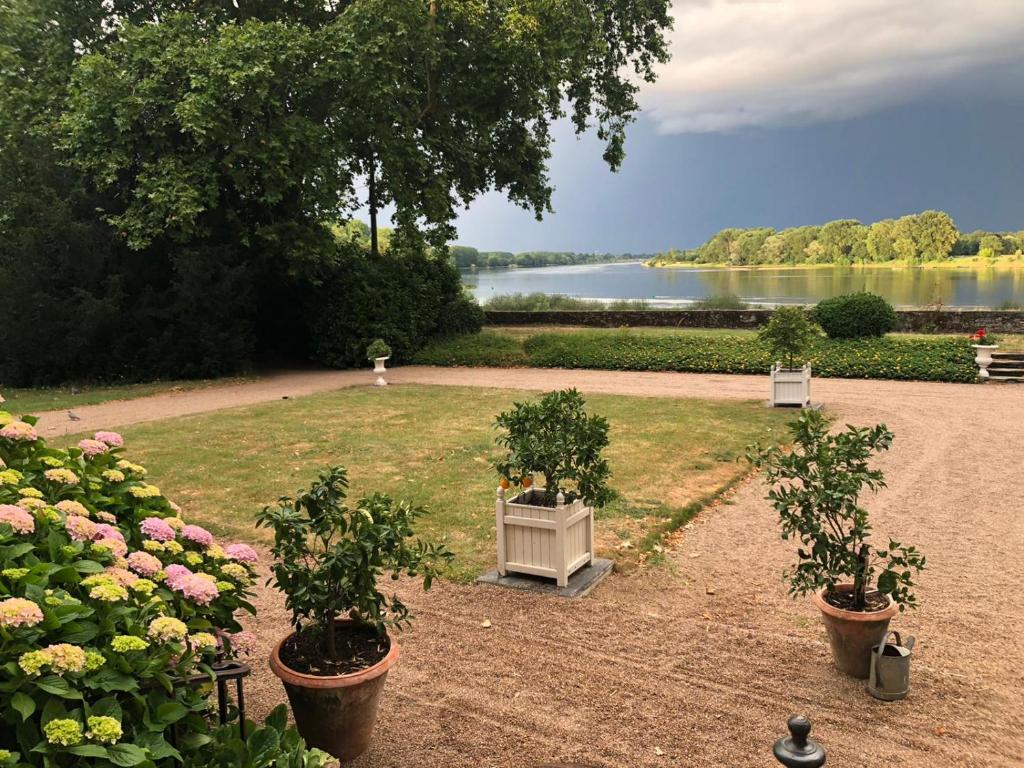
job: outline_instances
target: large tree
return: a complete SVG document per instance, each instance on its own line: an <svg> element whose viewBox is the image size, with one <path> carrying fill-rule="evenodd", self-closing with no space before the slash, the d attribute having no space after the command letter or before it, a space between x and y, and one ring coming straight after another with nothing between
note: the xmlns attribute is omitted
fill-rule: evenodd
<svg viewBox="0 0 1024 768"><path fill-rule="evenodd" d="M275 343L295 329L280 317L295 306L294 277L318 280L340 245L330 228L367 202L397 209L393 246L445 245L458 208L492 187L540 215L551 206L547 170L552 122L568 115L580 131L592 125L606 143L605 157L613 169L622 162L624 129L635 113L637 87L666 56L667 0L28 0L0 0L0 289L6 297L7 319L0 326L0 376L11 382L61 381L71 377L214 375L242 365L268 337Z"/></svg>
<svg viewBox="0 0 1024 768"><path fill-rule="evenodd" d="M115 189L124 206L106 214L135 248L167 236L191 240L224 226L265 252L316 253L319 224L367 202L363 187L369 182L371 208L393 204L398 239L424 239L440 247L451 237L457 209L492 187L540 215L550 207L551 188L547 175L552 122L568 114L579 132L592 124L606 145L604 157L613 169L623 161L625 127L635 114L638 81L654 79L656 65L667 57L664 33L669 26L668 0L355 0L351 2L243 3L153 3L149 4L154 22L120 25L117 42L83 58L75 73L69 109L63 122L67 155L102 187Z"/></svg>

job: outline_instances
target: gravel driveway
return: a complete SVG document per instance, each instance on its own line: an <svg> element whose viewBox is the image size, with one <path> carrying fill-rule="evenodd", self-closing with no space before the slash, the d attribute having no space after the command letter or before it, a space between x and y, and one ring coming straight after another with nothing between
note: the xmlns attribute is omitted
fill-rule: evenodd
<svg viewBox="0 0 1024 768"><path fill-rule="evenodd" d="M827 380L815 382L815 394L840 421L864 425L884 420L898 437L883 462L890 488L867 500L879 539L890 534L921 547L930 565L919 581L920 610L894 618L893 628L916 636L910 698L900 703L876 702L859 683L835 673L817 613L808 600L789 600L780 573L792 560L792 547L779 540L776 521L756 480L741 486L727 502L706 511L670 545L667 565L613 576L584 600L572 602L482 586L438 585L426 595L404 582L400 588L419 619L401 638L402 659L389 678L374 745L356 765L382 768L524 766L555 760L609 766L771 766L770 746L793 711L806 712L829 751L829 765L867 767L1024 766L1024 595L1019 584L1024 562L1024 387ZM573 371L516 371L514 387L541 389L574 384L587 391L752 399L764 396L764 378ZM508 379L505 371L404 368L393 373L393 382L498 386ZM288 627L278 596L264 589L259 596L262 655ZM281 686L266 669L261 655L251 684L254 715L283 700Z"/></svg>

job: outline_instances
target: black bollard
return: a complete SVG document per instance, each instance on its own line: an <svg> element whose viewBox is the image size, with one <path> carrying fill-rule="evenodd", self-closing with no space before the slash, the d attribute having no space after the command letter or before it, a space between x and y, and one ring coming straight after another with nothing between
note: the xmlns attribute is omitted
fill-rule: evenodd
<svg viewBox="0 0 1024 768"><path fill-rule="evenodd" d="M819 768L825 764L827 756L824 748L816 741L809 738L812 723L805 717L801 715L792 717L787 721L790 735L775 742L773 749L773 754L778 761L788 768Z"/></svg>

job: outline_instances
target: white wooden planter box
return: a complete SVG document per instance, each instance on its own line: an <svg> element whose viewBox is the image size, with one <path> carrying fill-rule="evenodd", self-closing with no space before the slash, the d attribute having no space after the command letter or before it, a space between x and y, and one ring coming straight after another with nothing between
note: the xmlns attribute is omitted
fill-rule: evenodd
<svg viewBox="0 0 1024 768"><path fill-rule="evenodd" d="M772 407L779 406L794 406L807 407L810 403L811 366L807 365L799 369L782 368L778 362L771 368L771 398L769 403Z"/></svg>
<svg viewBox="0 0 1024 768"><path fill-rule="evenodd" d="M564 587L573 573L591 562L593 555L593 510L580 499L551 507L534 505L529 503L534 494L544 494L544 489L531 488L509 500L505 500L505 490L499 487L497 492L496 515L497 545L497 570L503 576L511 572L554 578L558 586Z"/></svg>

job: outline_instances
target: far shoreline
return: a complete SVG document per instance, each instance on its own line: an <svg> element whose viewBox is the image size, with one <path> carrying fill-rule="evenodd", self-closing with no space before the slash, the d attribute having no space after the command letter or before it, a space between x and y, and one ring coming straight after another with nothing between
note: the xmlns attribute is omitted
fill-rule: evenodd
<svg viewBox="0 0 1024 768"><path fill-rule="evenodd" d="M862 269L971 271L975 272L990 271L1011 271L1024 270L1024 255L1016 254L994 259L981 259L977 257L967 257L941 261L913 262L904 260L881 262L858 262L847 264L832 263L766 264L737 265L725 263L676 262L661 264L653 264L649 261L642 262L645 267L656 269L743 271L847 268Z"/></svg>

